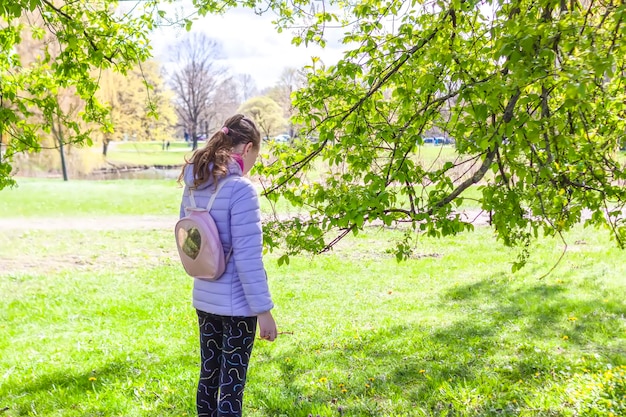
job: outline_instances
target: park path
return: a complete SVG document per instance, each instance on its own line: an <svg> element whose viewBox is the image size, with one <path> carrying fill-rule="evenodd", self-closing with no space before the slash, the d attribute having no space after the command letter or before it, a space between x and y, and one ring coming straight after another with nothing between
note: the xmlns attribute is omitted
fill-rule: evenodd
<svg viewBox="0 0 626 417"><path fill-rule="evenodd" d="M49 242L56 249L50 250L38 250L34 253L29 247L28 240L32 238L31 232L36 231L50 232L55 237L57 231L66 231L93 232L152 230L172 234L171 246L154 245L141 248L141 260L156 265L163 263L172 264L178 261L176 249L173 239L173 230L178 217L177 213L170 215L117 215L76 217L0 218L0 249L5 245L5 250L0 250L0 279L3 275L34 274L71 269L78 271L122 270L136 268L136 254L129 251L124 245L116 246L106 246L98 245L95 250L87 232L84 238L77 238L70 248L66 248L62 242ZM488 216L477 211L463 214L464 219L477 225L488 223Z"/></svg>
<svg viewBox="0 0 626 417"><path fill-rule="evenodd" d="M177 214L164 216L122 215L74 217L0 218L0 249L6 245L5 250L0 250L0 279L3 275L36 274L64 270L71 268L78 271L122 270L135 268L137 261L136 253L130 251L121 241L120 245L102 246L97 239L91 240L92 233L80 233L84 236L71 241L69 249L59 238L39 247L34 252L29 246L28 241L33 238L32 231L49 232L51 237L65 230L84 232L101 232L155 230L172 233L172 244L169 248L158 245L142 247L140 253L142 261L153 265L175 262L177 254L173 238L174 226L178 218ZM93 247L94 242L97 247Z"/></svg>

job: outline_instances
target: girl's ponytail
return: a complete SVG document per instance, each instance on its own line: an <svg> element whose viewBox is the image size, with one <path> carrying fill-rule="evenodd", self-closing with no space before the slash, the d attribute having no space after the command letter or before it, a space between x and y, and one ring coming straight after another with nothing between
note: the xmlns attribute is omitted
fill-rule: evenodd
<svg viewBox="0 0 626 417"><path fill-rule="evenodd" d="M231 155L233 148L242 143L245 144L252 142L255 149L260 149L260 134L253 121L240 114L236 114L227 120L224 124L207 142L205 147L195 151L190 160L187 160L179 177L179 182L183 180L184 172L187 165L193 164L194 187L197 188L208 181L212 178L215 183L221 178L227 175L228 171L228 165L232 159Z"/></svg>

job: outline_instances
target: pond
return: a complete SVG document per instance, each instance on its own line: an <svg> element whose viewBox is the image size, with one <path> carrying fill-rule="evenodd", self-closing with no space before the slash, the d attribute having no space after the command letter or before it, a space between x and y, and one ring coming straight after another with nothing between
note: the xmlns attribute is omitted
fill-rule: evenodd
<svg viewBox="0 0 626 417"><path fill-rule="evenodd" d="M181 171L182 167L178 166L150 167L132 167L116 169L106 169L96 170L83 177L84 179L101 180L135 179L177 179Z"/></svg>

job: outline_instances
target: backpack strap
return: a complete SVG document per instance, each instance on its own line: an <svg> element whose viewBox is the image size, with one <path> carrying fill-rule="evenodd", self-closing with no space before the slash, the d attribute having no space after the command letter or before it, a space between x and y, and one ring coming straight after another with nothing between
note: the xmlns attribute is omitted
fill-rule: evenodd
<svg viewBox="0 0 626 417"><path fill-rule="evenodd" d="M218 185L216 191L212 195L207 205L206 210L209 212L218 194L221 189L225 184L233 179L233 176L228 176L218 181ZM191 205L188 207L186 207L186 210L197 210L198 208L195 201L193 189L187 186L189 193L189 200Z"/></svg>
<svg viewBox="0 0 626 417"><path fill-rule="evenodd" d="M207 205L207 211L210 212L210 208L211 209L215 199L216 199L217 195L223 186L228 182L234 179L233 175L228 177L224 178L220 181L219 180L218 186L215 192L211 197L208 204ZM226 253L225 260L225 265L227 265L229 261L231 255L233 251L232 243L231 241L231 246L229 251L227 255Z"/></svg>
<svg viewBox="0 0 626 417"><path fill-rule="evenodd" d="M220 180L217 187L216 191L212 195L207 205L206 210L209 213L215 200L218 194L224 185L235 178L233 176L229 176ZM198 210L195 201L193 194L193 189L189 188L190 193L189 197L191 205L193 206L188 209L194 210L192 209ZM231 247L225 258L225 264L228 264L231 255L233 251L232 245L231 243Z"/></svg>
<svg viewBox="0 0 626 417"><path fill-rule="evenodd" d="M189 207L185 207L185 210L197 209L193 193L193 191L190 186L186 186L186 191L188 191L189 195L190 206Z"/></svg>
<svg viewBox="0 0 626 417"><path fill-rule="evenodd" d="M218 182L218 185L216 190L212 195L207 205L206 210L210 212L210 211L215 200L218 194L222 188L225 184L233 179L233 176L229 176L222 179Z"/></svg>

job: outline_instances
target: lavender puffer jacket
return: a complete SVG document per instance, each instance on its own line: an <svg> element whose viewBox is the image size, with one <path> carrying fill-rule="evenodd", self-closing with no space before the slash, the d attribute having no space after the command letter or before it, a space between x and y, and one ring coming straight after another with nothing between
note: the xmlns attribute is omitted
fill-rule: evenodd
<svg viewBox="0 0 626 417"><path fill-rule="evenodd" d="M224 185L214 202L211 214L216 223L226 255L232 247L232 254L226 266L224 274L216 281L207 281L194 279L193 296L193 304L196 309L209 313L226 316L238 316L251 317L270 310L274 307L269 290L267 278L262 259L262 228L258 195L252 183L242 175L241 167L234 161L229 166L229 176L236 177ZM213 181L211 180L193 192L197 206L206 206L215 189ZM185 188L181 202L180 217L185 216L184 207L190 205L188 187L193 185L193 165L186 165L184 176Z"/></svg>

